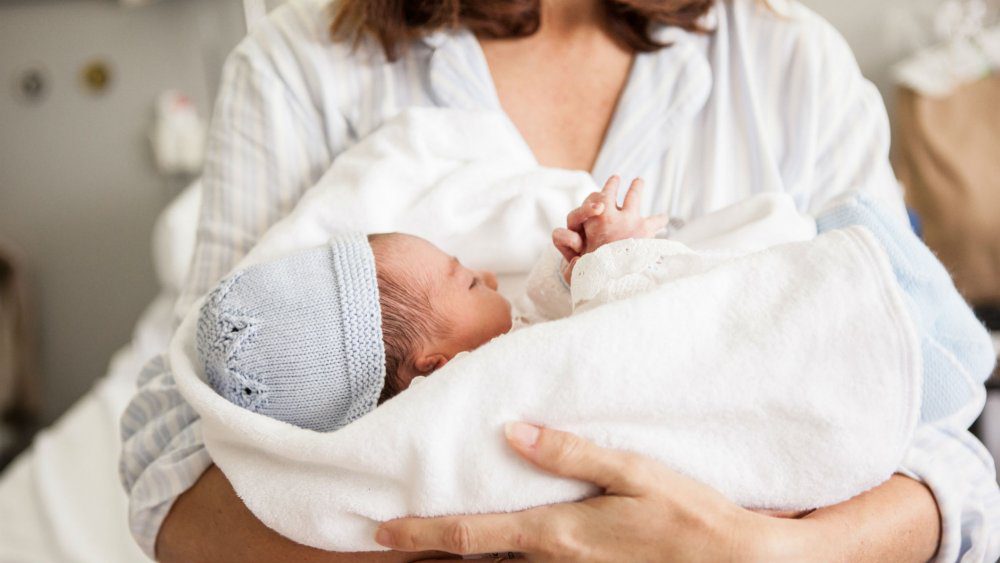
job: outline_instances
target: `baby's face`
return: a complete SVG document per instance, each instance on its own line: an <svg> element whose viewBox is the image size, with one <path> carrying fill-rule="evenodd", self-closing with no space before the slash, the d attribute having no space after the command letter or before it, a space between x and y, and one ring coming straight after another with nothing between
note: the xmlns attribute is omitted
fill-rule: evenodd
<svg viewBox="0 0 1000 563"><path fill-rule="evenodd" d="M393 268L392 275L408 276L427 288L432 307L439 319L449 330L449 336L440 344L445 347L441 351L450 358L461 352L473 350L510 330L512 323L510 303L497 291L496 277L492 272L471 270L429 242L419 237L403 235L393 242L400 245L393 254L397 257L387 267Z"/></svg>

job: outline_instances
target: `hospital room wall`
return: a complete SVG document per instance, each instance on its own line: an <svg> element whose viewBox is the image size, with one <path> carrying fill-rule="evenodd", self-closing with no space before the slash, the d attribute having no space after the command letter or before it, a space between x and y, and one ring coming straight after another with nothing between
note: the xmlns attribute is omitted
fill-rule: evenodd
<svg viewBox="0 0 1000 563"><path fill-rule="evenodd" d="M154 168L148 137L156 95L174 87L189 94L205 116L218 81L222 59L244 32L240 0L165 0L131 9L109 0L6 0L0 3L0 237L13 242L23 252L36 305L44 422L52 421L106 371L110 353L129 341L132 325L158 290L150 258L150 235L155 216L180 187L180 180L161 177ZM33 103L17 92L17 78L26 68L42 68L49 86L43 100ZM112 73L106 93L91 93L83 86L82 67L95 59L106 61Z"/></svg>

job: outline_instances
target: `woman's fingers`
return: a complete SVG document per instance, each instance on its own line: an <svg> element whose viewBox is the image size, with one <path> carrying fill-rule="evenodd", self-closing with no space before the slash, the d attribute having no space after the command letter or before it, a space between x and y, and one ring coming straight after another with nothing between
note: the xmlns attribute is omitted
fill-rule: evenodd
<svg viewBox="0 0 1000 563"><path fill-rule="evenodd" d="M613 494L634 495L640 494L644 484L640 476L646 461L630 453L603 448L573 434L518 422L506 424L505 431L508 442L524 457L540 468L552 474L592 483Z"/></svg>
<svg viewBox="0 0 1000 563"><path fill-rule="evenodd" d="M737 553L734 542L718 541L734 535L714 526L735 526L733 530L742 529L745 522L725 516L730 505L739 515L743 512L707 486L683 476L652 460L635 455L599 447L573 434L517 422L506 425L505 434L510 444L525 458L543 470L565 477L591 482L605 489L605 495L581 502L551 505L509 514L494 514L432 518L405 518L384 523L378 529L375 540L383 546L405 552L433 550L464 555L495 552L515 552L525 554L529 560L541 559L548 561L611 560L608 555L625 551L637 560L689 559L708 550L708 559L721 559Z"/></svg>
<svg viewBox="0 0 1000 563"><path fill-rule="evenodd" d="M537 508L519 513L454 516L435 518L404 518L383 523L377 530L375 540L379 544L395 550L409 552L432 550L443 551L462 555L509 551L530 552L534 550L538 525Z"/></svg>
<svg viewBox="0 0 1000 563"><path fill-rule="evenodd" d="M642 194L644 186L644 182L641 178L637 178L632 181L623 203L622 209L626 211L638 213L640 209Z"/></svg>
<svg viewBox="0 0 1000 563"><path fill-rule="evenodd" d="M579 233L564 228L554 229L552 236L553 243L567 262L571 261L582 253L584 249L584 243L583 238Z"/></svg>

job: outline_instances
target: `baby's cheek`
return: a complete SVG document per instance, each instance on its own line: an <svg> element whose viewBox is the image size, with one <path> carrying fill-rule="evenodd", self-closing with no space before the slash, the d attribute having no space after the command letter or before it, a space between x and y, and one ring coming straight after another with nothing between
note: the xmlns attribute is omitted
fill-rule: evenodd
<svg viewBox="0 0 1000 563"><path fill-rule="evenodd" d="M499 326L499 330L496 336L499 336L508 332L511 330L513 324L513 320L508 310L502 321Z"/></svg>

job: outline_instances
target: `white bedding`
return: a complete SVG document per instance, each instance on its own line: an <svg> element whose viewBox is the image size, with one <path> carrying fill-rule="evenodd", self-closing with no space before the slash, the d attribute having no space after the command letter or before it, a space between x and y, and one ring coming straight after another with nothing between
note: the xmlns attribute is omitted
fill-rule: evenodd
<svg viewBox="0 0 1000 563"><path fill-rule="evenodd" d="M132 539L127 527L127 498L117 476L117 463L120 446L117 421L134 392L136 371L122 369L136 366L128 359L132 352L127 349L116 355L110 375L101 381L53 425L38 436L30 449L15 460L0 479L0 562L78 562L111 563L147 560Z"/></svg>

